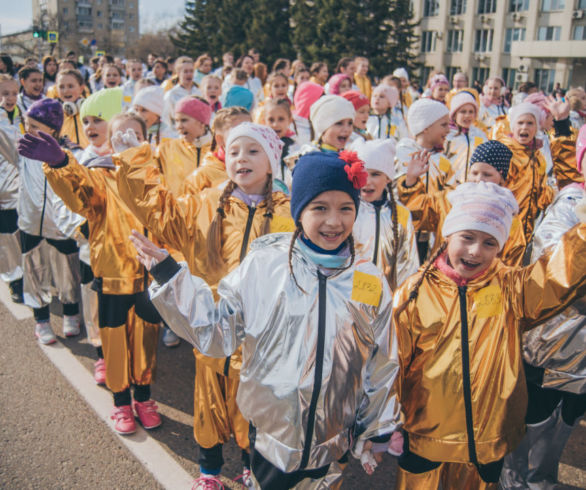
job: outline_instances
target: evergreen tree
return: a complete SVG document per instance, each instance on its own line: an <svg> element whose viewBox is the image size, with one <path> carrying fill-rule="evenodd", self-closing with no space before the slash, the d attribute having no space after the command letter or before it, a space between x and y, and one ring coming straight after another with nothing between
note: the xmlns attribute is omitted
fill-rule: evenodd
<svg viewBox="0 0 586 490"><path fill-rule="evenodd" d="M218 56L227 51L232 51L236 58L247 52L247 44L246 27L250 24L252 17L251 2L239 0L220 0L217 10L217 21L214 26L214 35L220 48ZM259 51L262 47L258 47Z"/></svg>
<svg viewBox="0 0 586 490"><path fill-rule="evenodd" d="M393 0L391 10L391 16L393 20L393 26L391 38L391 45L389 53L392 60L392 68L405 67L411 72L419 68L420 64L417 60L417 54L419 51L418 43L419 39L415 34L414 29L418 26L419 22L414 21L413 12L409 0Z"/></svg>
<svg viewBox="0 0 586 490"><path fill-rule="evenodd" d="M290 10L291 22L291 41L296 52L296 56L309 66L313 62L318 60L316 32L318 21L318 8L315 1L308 0L295 0L291 6Z"/></svg>
<svg viewBox="0 0 586 490"><path fill-rule="evenodd" d="M220 48L218 44L217 29L217 14L220 2L219 0L187 0L185 4L185 18L179 25L178 33L171 36L171 40L183 55L188 55L194 58L206 52L217 55Z"/></svg>

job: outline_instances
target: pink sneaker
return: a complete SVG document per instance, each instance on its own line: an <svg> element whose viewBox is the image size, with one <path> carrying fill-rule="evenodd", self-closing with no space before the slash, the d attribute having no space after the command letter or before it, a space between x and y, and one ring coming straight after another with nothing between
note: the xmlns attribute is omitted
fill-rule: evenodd
<svg viewBox="0 0 586 490"><path fill-rule="evenodd" d="M244 467L243 469L243 473L234 479L235 482L241 480L241 484L246 488L254 488L254 483L253 483L251 470L248 468Z"/></svg>
<svg viewBox="0 0 586 490"><path fill-rule="evenodd" d="M192 490L224 490L225 488L222 483L216 475L206 475L202 474L202 475L193 481Z"/></svg>
<svg viewBox="0 0 586 490"><path fill-rule="evenodd" d="M162 423L160 416L157 411L158 408L156 404L153 400L148 400L144 402L133 401L133 406L140 421L144 428L148 430L153 429L160 426Z"/></svg>
<svg viewBox="0 0 586 490"><path fill-rule="evenodd" d="M111 414L111 419L115 421L114 428L119 434L124 435L128 435L136 432L136 424L131 405L125 405L118 407L114 407Z"/></svg>
<svg viewBox="0 0 586 490"><path fill-rule="evenodd" d="M105 385L106 379L106 371L105 362L103 358L99 358L94 364L94 377L96 384L101 385Z"/></svg>

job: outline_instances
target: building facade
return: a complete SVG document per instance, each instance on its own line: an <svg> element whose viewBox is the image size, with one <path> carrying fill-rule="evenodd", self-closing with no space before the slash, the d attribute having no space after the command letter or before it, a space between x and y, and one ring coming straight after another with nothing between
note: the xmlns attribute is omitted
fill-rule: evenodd
<svg viewBox="0 0 586 490"><path fill-rule="evenodd" d="M115 56L124 56L125 48L138 41L139 35L139 0L33 0L33 25L37 26L43 30L53 30L58 32L59 38L56 48L57 53L61 56L71 50L87 56L91 55L97 51L103 51Z"/></svg>
<svg viewBox="0 0 586 490"><path fill-rule="evenodd" d="M413 0L412 8L416 19L422 19L416 32L420 37L419 61L423 64L421 80L425 81L430 71L436 69L444 71L450 77L459 70L467 73L471 81L483 82L490 76L501 76L509 87L515 88L524 81L534 81L543 90L550 92L558 82L562 87L579 86L585 87L586 81L586 0Z"/></svg>

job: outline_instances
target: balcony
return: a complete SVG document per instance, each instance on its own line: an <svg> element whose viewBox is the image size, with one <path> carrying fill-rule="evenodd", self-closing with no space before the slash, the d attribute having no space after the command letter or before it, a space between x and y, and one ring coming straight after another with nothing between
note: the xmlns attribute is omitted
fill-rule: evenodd
<svg viewBox="0 0 586 490"><path fill-rule="evenodd" d="M543 59L550 58L556 59L561 58L586 58L586 41L526 41L518 42L514 41L511 45L511 55L514 56L528 58L539 58Z"/></svg>

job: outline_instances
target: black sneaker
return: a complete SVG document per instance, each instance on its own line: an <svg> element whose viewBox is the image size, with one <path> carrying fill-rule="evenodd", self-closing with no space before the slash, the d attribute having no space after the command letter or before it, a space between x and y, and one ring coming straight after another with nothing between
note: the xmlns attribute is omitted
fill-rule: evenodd
<svg viewBox="0 0 586 490"><path fill-rule="evenodd" d="M16 280L9 283L9 286L12 302L20 304L24 303L23 292L23 282L22 278Z"/></svg>

